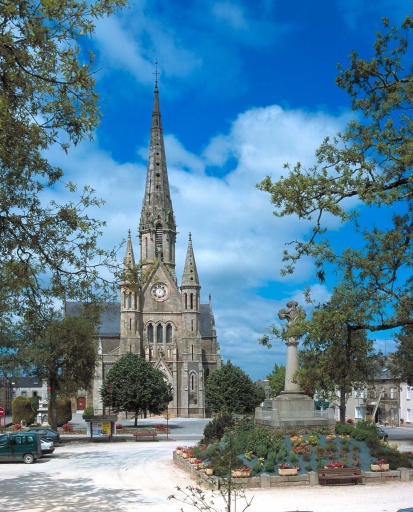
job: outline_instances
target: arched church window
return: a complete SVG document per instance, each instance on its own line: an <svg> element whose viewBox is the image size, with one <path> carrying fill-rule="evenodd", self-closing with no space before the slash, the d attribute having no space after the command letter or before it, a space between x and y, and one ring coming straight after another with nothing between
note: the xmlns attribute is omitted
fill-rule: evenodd
<svg viewBox="0 0 413 512"><path fill-rule="evenodd" d="M127 295L128 294L124 293L124 306L125 310L127 306Z"/></svg>
<svg viewBox="0 0 413 512"><path fill-rule="evenodd" d="M160 324L158 324L157 329L157 343L162 343L163 341L163 326Z"/></svg>
<svg viewBox="0 0 413 512"><path fill-rule="evenodd" d="M195 330L194 329L194 321L195 320L191 319L191 331Z"/></svg>
<svg viewBox="0 0 413 512"><path fill-rule="evenodd" d="M190 387L191 391L194 391L195 389L195 375L193 372L190 377Z"/></svg>
<svg viewBox="0 0 413 512"><path fill-rule="evenodd" d="M193 309L193 293L191 293L190 296L190 309Z"/></svg>
<svg viewBox="0 0 413 512"><path fill-rule="evenodd" d="M185 293L184 296L185 310L187 309L187 293Z"/></svg>
<svg viewBox="0 0 413 512"><path fill-rule="evenodd" d="M153 343L154 335L154 329L152 324L149 324L147 330L148 343Z"/></svg>
<svg viewBox="0 0 413 512"><path fill-rule="evenodd" d="M128 295L128 308L130 309L132 306L132 295L130 292Z"/></svg>
<svg viewBox="0 0 413 512"><path fill-rule="evenodd" d="M166 343L172 343L172 328L171 324L167 324L166 329Z"/></svg>

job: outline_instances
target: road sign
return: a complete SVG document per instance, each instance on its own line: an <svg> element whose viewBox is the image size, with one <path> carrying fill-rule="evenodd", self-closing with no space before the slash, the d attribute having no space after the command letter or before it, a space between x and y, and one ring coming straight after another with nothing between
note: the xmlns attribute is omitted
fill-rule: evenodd
<svg viewBox="0 0 413 512"><path fill-rule="evenodd" d="M5 415L5 411L3 407L2 409L0 406L0 417L1 417Z"/></svg>

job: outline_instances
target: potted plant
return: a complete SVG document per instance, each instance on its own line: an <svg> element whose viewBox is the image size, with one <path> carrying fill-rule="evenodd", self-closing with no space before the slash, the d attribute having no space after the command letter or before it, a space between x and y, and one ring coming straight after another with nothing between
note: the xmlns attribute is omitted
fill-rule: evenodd
<svg viewBox="0 0 413 512"><path fill-rule="evenodd" d="M389 464L387 460L382 458L383 459L379 459L371 463L371 467L370 465L371 470L376 472L387 471L389 470Z"/></svg>
<svg viewBox="0 0 413 512"><path fill-rule="evenodd" d="M331 461L324 467L329 468L344 468L345 466L345 465L342 461L338 460L339 461Z"/></svg>
<svg viewBox="0 0 413 512"><path fill-rule="evenodd" d="M176 446L176 454L178 455L182 455L183 451L183 447L182 446L178 446L177 448Z"/></svg>
<svg viewBox="0 0 413 512"><path fill-rule="evenodd" d="M208 476L212 476L214 473L214 468L211 467L207 464L205 464L205 474Z"/></svg>
<svg viewBox="0 0 413 512"><path fill-rule="evenodd" d="M251 468L248 466L240 466L235 470L231 472L231 476L235 478L246 478L250 477L251 473Z"/></svg>
<svg viewBox="0 0 413 512"><path fill-rule="evenodd" d="M280 463L282 464L278 464L278 470L279 476L293 476L297 475L298 471L301 468L298 466L292 466L288 463Z"/></svg>

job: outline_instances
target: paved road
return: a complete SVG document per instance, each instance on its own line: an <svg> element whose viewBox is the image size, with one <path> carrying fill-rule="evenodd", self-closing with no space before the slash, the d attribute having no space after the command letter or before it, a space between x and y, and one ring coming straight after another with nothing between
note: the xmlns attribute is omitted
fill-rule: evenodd
<svg viewBox="0 0 413 512"><path fill-rule="evenodd" d="M389 437L389 440L409 441L413 441L413 428L397 427L382 427L384 431L385 430Z"/></svg>

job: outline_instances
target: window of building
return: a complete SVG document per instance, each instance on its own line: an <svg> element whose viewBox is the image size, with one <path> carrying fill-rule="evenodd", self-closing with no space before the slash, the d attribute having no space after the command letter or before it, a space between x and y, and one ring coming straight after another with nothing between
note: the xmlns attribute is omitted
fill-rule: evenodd
<svg viewBox="0 0 413 512"><path fill-rule="evenodd" d="M408 385L406 388L406 399L409 400L410 400L410 388Z"/></svg>
<svg viewBox="0 0 413 512"><path fill-rule="evenodd" d="M395 412L393 408L391 408L390 411L390 419L393 420L395 419Z"/></svg>
<svg viewBox="0 0 413 512"><path fill-rule="evenodd" d="M411 409L407 409L407 417L406 421L410 423L411 421Z"/></svg>
<svg viewBox="0 0 413 512"><path fill-rule="evenodd" d="M167 324L166 329L166 343L172 343L172 326L169 324Z"/></svg>
<svg viewBox="0 0 413 512"><path fill-rule="evenodd" d="M131 309L132 305L132 295L130 292L128 295L128 308Z"/></svg>
<svg viewBox="0 0 413 512"><path fill-rule="evenodd" d="M360 420L365 418L365 407L363 406L355 406L355 419L356 419Z"/></svg>
<svg viewBox="0 0 413 512"><path fill-rule="evenodd" d="M190 387L191 391L194 391L195 389L195 374L192 373L190 377Z"/></svg>
<svg viewBox="0 0 413 512"><path fill-rule="evenodd" d="M37 391L33 391L32 394L33 397L37 397L38 395Z"/></svg>
<svg viewBox="0 0 413 512"><path fill-rule="evenodd" d="M194 321L192 318L191 323L191 331L195 330L194 329Z"/></svg>
<svg viewBox="0 0 413 512"><path fill-rule="evenodd" d="M157 329L157 343L163 343L163 326L160 324L158 324Z"/></svg>
<svg viewBox="0 0 413 512"><path fill-rule="evenodd" d="M184 294L185 309L186 311L187 307L187 293Z"/></svg>
<svg viewBox="0 0 413 512"><path fill-rule="evenodd" d="M22 391L21 394L21 396L27 397L27 391Z"/></svg>
<svg viewBox="0 0 413 512"><path fill-rule="evenodd" d="M148 341L149 343L153 343L154 337L154 329L152 324L149 324L147 329L147 333Z"/></svg>
<svg viewBox="0 0 413 512"><path fill-rule="evenodd" d="M355 398L364 398L365 396L365 391L364 389L362 390L355 390Z"/></svg>
<svg viewBox="0 0 413 512"><path fill-rule="evenodd" d="M190 296L190 309L193 309L193 293L191 293Z"/></svg>
<svg viewBox="0 0 413 512"><path fill-rule="evenodd" d="M156 249L156 256L161 255L162 257L163 239L162 224L157 224L156 227L155 241Z"/></svg>
<svg viewBox="0 0 413 512"><path fill-rule="evenodd" d="M390 389L390 399L394 399L395 397L395 391L393 386L391 386Z"/></svg>

